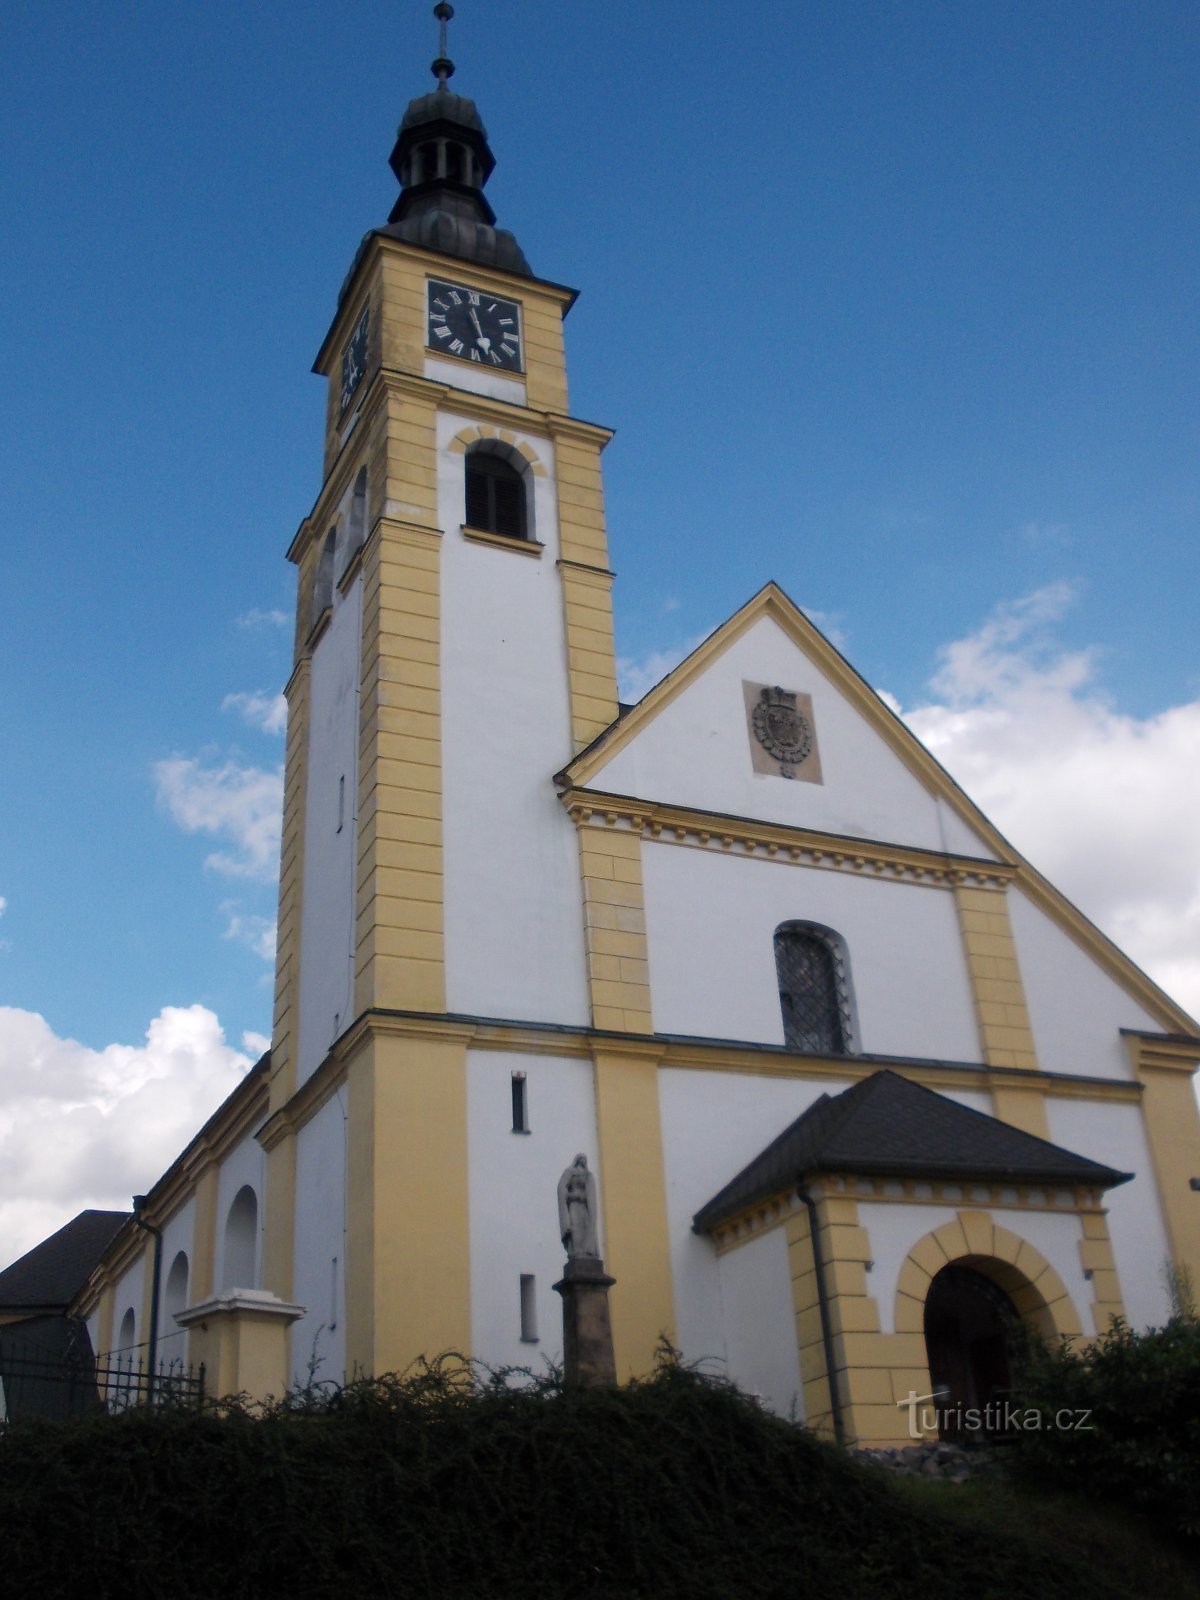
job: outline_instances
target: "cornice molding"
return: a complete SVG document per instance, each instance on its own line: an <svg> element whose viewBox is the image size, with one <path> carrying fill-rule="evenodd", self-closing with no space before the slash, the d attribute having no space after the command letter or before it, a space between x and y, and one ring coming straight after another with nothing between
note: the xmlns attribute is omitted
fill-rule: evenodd
<svg viewBox="0 0 1200 1600"><path fill-rule="evenodd" d="M671 803L641 801L633 797L584 788L568 788L559 796L576 826L626 828L650 841L714 850L720 853L851 873L944 888L959 884L1001 890L1016 876L1016 868L1007 863L834 834L728 814L714 813Z"/></svg>
<svg viewBox="0 0 1200 1600"><path fill-rule="evenodd" d="M1193 1075L1200 1069L1200 1038L1188 1035L1151 1034L1132 1030L1121 1030L1134 1072L1140 1077L1145 1071L1163 1071Z"/></svg>
<svg viewBox="0 0 1200 1600"><path fill-rule="evenodd" d="M1101 1212L1103 1203L1101 1191L1089 1186L1056 1186L909 1178L889 1179L826 1175L808 1185L815 1201L828 1197L872 1203L985 1207L992 1211L1016 1210L1074 1214ZM804 1205L790 1184L770 1196L720 1222L709 1234L719 1255L753 1241L785 1222Z"/></svg>

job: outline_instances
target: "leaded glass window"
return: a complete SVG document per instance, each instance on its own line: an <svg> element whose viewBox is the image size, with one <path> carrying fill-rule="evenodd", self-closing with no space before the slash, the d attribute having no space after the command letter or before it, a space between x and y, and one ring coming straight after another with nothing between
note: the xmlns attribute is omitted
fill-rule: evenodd
<svg viewBox="0 0 1200 1600"><path fill-rule="evenodd" d="M836 935L810 924L794 923L781 926L775 933L775 956L786 1047L807 1053L831 1055L849 1053L852 1044L844 952Z"/></svg>

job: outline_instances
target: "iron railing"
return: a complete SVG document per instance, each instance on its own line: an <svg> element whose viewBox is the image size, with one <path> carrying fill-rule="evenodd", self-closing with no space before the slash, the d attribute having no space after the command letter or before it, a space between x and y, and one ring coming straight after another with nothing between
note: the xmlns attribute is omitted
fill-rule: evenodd
<svg viewBox="0 0 1200 1600"><path fill-rule="evenodd" d="M205 1394L205 1368L189 1369L176 1360L147 1367L142 1352L116 1353L104 1362L96 1362L89 1352L68 1353L56 1359L45 1354L7 1350L0 1354L0 1420L34 1415L60 1418L104 1411L111 1413L153 1404L200 1408Z"/></svg>

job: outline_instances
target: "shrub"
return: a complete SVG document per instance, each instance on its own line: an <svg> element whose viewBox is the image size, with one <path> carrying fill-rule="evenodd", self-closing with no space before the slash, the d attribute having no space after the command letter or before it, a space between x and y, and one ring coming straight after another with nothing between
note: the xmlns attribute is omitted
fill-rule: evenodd
<svg viewBox="0 0 1200 1600"><path fill-rule="evenodd" d="M1040 1414L1041 1427L1021 1429L1016 1442L1016 1462L1032 1474L1138 1509L1189 1541L1200 1540L1200 1318L1183 1312L1162 1327L1139 1334L1117 1318L1105 1334L1082 1348L1031 1343L1020 1364L1016 1390L1019 1404ZM1075 1422L1086 1412L1082 1425L1064 1426L1068 1418Z"/></svg>

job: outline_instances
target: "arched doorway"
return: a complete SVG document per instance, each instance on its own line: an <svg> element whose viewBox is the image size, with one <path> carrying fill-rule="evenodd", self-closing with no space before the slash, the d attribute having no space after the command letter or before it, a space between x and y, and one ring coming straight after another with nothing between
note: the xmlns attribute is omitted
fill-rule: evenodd
<svg viewBox="0 0 1200 1600"><path fill-rule="evenodd" d="M1002 1426L999 1415L1010 1390L1012 1347L1021 1320L1011 1299L997 1283L969 1265L954 1263L943 1268L932 1280L925 1302L924 1327L927 1354L941 1438L963 1442L993 1437Z"/></svg>

